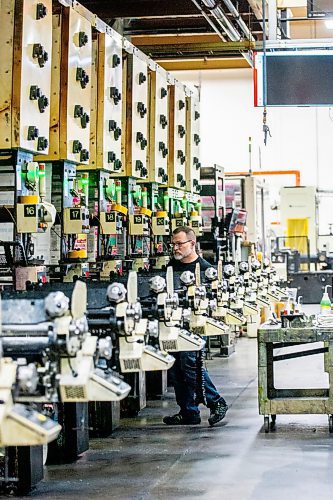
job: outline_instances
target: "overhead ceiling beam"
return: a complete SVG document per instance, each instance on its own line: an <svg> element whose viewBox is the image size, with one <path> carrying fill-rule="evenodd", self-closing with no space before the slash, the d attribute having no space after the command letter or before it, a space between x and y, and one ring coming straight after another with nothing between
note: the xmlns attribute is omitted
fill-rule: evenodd
<svg viewBox="0 0 333 500"><path fill-rule="evenodd" d="M242 57L237 58L219 59L203 59L173 60L160 60L158 64L168 71L202 70L230 69L251 68L250 64Z"/></svg>
<svg viewBox="0 0 333 500"><path fill-rule="evenodd" d="M130 38L133 44L141 47L145 46L162 45L177 45L190 44L213 43L222 43L220 38L217 34L214 33L210 34L183 34L171 35L173 36L165 35L135 35Z"/></svg>
<svg viewBox="0 0 333 500"><path fill-rule="evenodd" d="M230 42L220 42L198 43L167 44L153 45L141 45L136 40L135 45L152 58L158 60L160 59L187 58L191 59L196 58L211 58L228 55L233 55L246 52L255 48L255 43L250 41Z"/></svg>

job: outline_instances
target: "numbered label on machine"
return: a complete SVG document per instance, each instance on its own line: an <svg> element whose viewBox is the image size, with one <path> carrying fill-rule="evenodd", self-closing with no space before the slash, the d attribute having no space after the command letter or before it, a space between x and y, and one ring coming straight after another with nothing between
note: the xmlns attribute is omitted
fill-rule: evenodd
<svg viewBox="0 0 333 500"><path fill-rule="evenodd" d="M38 221L37 204L17 204L17 233L36 233L38 230Z"/></svg>

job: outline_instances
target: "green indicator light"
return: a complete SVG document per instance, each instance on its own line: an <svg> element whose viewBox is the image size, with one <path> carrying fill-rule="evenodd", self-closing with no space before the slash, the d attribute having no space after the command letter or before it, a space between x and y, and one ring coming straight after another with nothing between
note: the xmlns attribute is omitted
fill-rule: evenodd
<svg viewBox="0 0 333 500"><path fill-rule="evenodd" d="M45 172L46 171L41 171L41 169L38 173L39 177L42 177L46 175Z"/></svg>
<svg viewBox="0 0 333 500"><path fill-rule="evenodd" d="M83 186L85 185L88 185L89 184L89 180L85 178L83 178L82 177L81 182Z"/></svg>

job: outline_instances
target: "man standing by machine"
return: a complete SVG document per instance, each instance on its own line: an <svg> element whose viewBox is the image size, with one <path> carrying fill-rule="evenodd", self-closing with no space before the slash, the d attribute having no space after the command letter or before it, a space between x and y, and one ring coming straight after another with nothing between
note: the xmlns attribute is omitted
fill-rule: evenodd
<svg viewBox="0 0 333 500"><path fill-rule="evenodd" d="M198 391L203 393L203 400L210 410L209 424L213 426L224 418L228 409L228 405L222 396L218 392L207 371L204 367L201 368L199 359L196 352L189 351L173 353L176 360L174 365L171 370L177 403L180 407L179 413L172 416L167 416L163 418L163 422L168 425L195 425L201 423L198 396ZM192 271L194 274L196 265L198 262L202 271L211 266L208 262L199 256L196 250L196 237L191 227L186 226L182 226L175 229L172 236L173 256L169 264L177 272ZM197 379L201 378L202 386L202 392ZM202 377L198 377L199 371L201 376Z"/></svg>

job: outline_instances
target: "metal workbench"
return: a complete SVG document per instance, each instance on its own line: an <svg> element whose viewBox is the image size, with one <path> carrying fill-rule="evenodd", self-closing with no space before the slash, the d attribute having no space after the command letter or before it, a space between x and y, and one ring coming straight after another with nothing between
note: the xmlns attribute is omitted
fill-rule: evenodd
<svg viewBox="0 0 333 500"><path fill-rule="evenodd" d="M258 331L258 389L259 411L260 415L264 415L264 428L266 432L275 427L276 414L327 414L329 421L329 431L333 433L333 326L315 326L313 318L306 321L298 319L290 323L286 329L278 325L263 325ZM277 389L274 385L274 363L284 360L317 354L324 353L324 366L329 378L329 388L311 389L307 388L291 389L287 388ZM307 345L307 349L279 355L274 354L278 348ZM308 343L324 342L324 347L315 347L309 349Z"/></svg>

